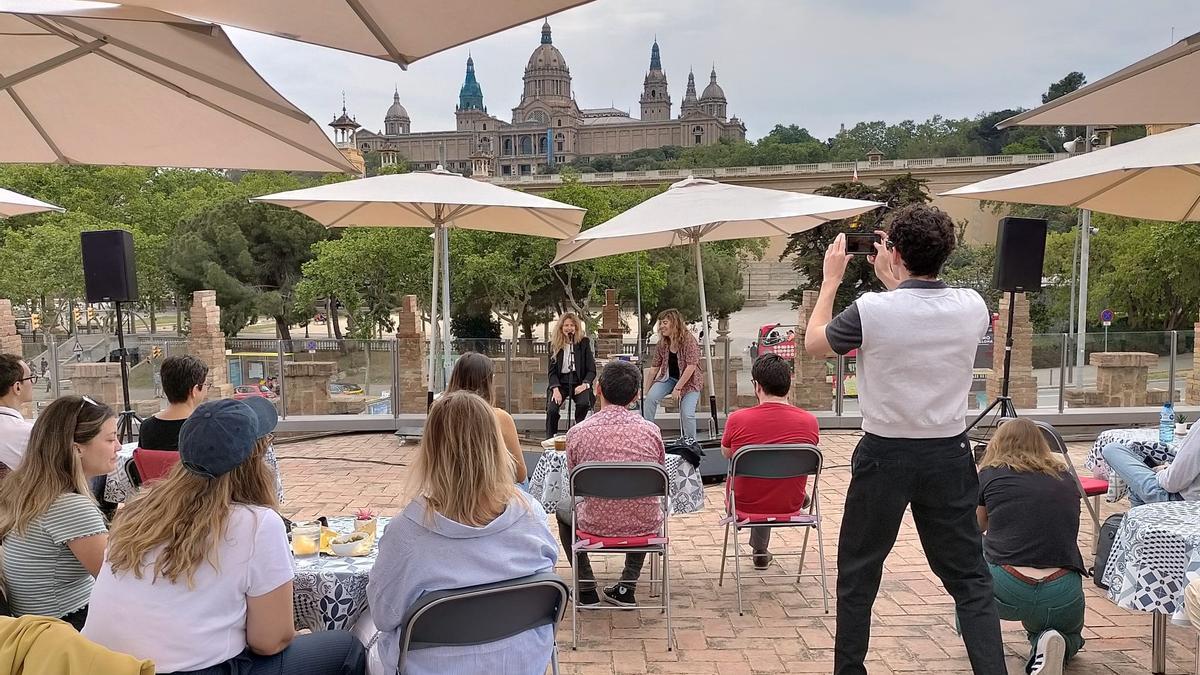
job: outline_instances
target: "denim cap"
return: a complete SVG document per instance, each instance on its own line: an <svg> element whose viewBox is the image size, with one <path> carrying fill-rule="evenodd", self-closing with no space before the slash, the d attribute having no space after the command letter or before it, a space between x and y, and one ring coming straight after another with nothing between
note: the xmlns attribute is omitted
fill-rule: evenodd
<svg viewBox="0 0 1200 675"><path fill-rule="evenodd" d="M181 426L178 444L181 462L184 468L194 474L214 478L224 475L249 459L253 452L258 437L259 419L255 411L246 403L231 399L221 399L200 404Z"/></svg>
<svg viewBox="0 0 1200 675"><path fill-rule="evenodd" d="M241 402L251 408L257 419L257 438L261 438L273 432L277 425L279 420L279 414L274 404L264 397L252 396L241 400Z"/></svg>

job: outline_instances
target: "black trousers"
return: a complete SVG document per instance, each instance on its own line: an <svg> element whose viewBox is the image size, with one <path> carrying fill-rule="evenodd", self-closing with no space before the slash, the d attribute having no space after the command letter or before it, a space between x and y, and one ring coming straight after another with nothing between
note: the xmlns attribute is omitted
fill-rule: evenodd
<svg viewBox="0 0 1200 675"><path fill-rule="evenodd" d="M552 397L555 388L548 388L546 398L546 438L551 438L557 435L561 413L561 407L566 404L569 395L578 384L573 386L565 385L559 388L563 395L562 403L556 405ZM592 392L590 388L579 394L574 395L574 415L576 423L583 421L592 407Z"/></svg>
<svg viewBox="0 0 1200 675"><path fill-rule="evenodd" d="M571 551L572 540L570 506L568 502L561 502L556 512L560 540L567 555L568 562L573 565ZM641 574L647 554L644 552L626 553L624 566L620 579L628 585L635 585ZM578 556L578 567L575 571L576 577L579 581L580 590L595 589L594 576L587 554L581 552Z"/></svg>
<svg viewBox="0 0 1200 675"><path fill-rule="evenodd" d="M992 580L982 554L982 542L976 518L979 490L978 478L966 435L939 439L894 439L865 434L855 450L839 540L834 674L839 675L866 675L864 660L868 652L873 604L880 586L884 562L895 543L906 507L910 505L917 532L931 568L954 599L962 636L975 675L1005 675L1006 671L998 614L993 595Z"/></svg>

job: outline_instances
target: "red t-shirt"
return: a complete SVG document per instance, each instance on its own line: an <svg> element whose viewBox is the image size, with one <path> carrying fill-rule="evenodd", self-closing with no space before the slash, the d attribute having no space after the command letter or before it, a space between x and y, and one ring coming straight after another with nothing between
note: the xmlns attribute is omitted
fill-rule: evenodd
<svg viewBox="0 0 1200 675"><path fill-rule="evenodd" d="M762 444L819 444L819 428L817 418L807 411L787 403L763 403L751 408L738 410L729 415L722 440L722 446L735 452L744 446ZM785 479L770 479L743 477L735 479L739 512L759 514L784 514L797 512L803 507L807 476Z"/></svg>

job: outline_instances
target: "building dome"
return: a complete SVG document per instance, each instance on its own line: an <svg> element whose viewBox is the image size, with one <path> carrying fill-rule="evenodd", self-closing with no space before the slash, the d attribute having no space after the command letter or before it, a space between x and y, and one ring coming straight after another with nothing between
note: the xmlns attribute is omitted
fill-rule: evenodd
<svg viewBox="0 0 1200 675"><path fill-rule="evenodd" d="M527 63L526 72L533 70L554 69L568 71L565 59L561 53L552 43L550 26L547 20L544 24L542 30L541 44L533 51Z"/></svg>
<svg viewBox="0 0 1200 675"><path fill-rule="evenodd" d="M400 101L397 88L394 94L393 103L388 109L385 115L385 121L392 120L409 119L409 115Z"/></svg>
<svg viewBox="0 0 1200 675"><path fill-rule="evenodd" d="M710 75L710 82L703 91L700 98L701 101L717 100L724 101L726 100L725 94L722 88L717 82L717 76L714 67Z"/></svg>

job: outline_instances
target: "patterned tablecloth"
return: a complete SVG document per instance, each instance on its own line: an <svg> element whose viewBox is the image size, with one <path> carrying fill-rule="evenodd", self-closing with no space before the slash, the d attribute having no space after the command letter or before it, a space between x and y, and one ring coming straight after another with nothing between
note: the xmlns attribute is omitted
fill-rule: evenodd
<svg viewBox="0 0 1200 675"><path fill-rule="evenodd" d="M133 465L133 452L138 443L126 443L118 452L117 467L107 475L104 490L104 500L114 504L124 503L130 500L137 493L137 489L133 484L129 470ZM265 459L270 466L274 475L277 500L281 505L283 501L283 488L273 444L267 448Z"/></svg>
<svg viewBox="0 0 1200 675"><path fill-rule="evenodd" d="M1127 609L1167 614L1178 620L1184 619L1185 604L1184 591L1190 579L1200 575L1200 502L1177 501L1148 504L1131 509L1123 520L1112 547L1102 581L1109 586L1108 595L1118 605Z"/></svg>
<svg viewBox="0 0 1200 675"><path fill-rule="evenodd" d="M548 513L554 513L559 502L570 496L566 466L566 453L547 449L534 468L530 481L529 491L542 505ZM678 455L667 455L665 464L668 475L672 477L671 498L673 513L690 513L702 510L705 503L703 484L700 472Z"/></svg>
<svg viewBox="0 0 1200 675"><path fill-rule="evenodd" d="M297 629L324 630L351 629L367 607L366 591L369 575L378 554L378 542L390 518L379 517L375 543L369 555L357 557L341 557L322 554L315 557L296 559L293 585L295 625ZM354 531L354 518L350 517L329 518L329 527L343 534Z"/></svg>
<svg viewBox="0 0 1200 675"><path fill-rule="evenodd" d="M1101 455L1103 448L1112 442L1118 442L1131 448L1146 458L1150 458L1161 464L1172 460L1182 439L1178 436L1175 442L1167 443L1160 442L1158 427L1152 428L1122 429L1107 430L1100 433L1088 454L1085 461L1085 467L1096 472L1097 477L1108 478L1109 474L1108 467Z"/></svg>

